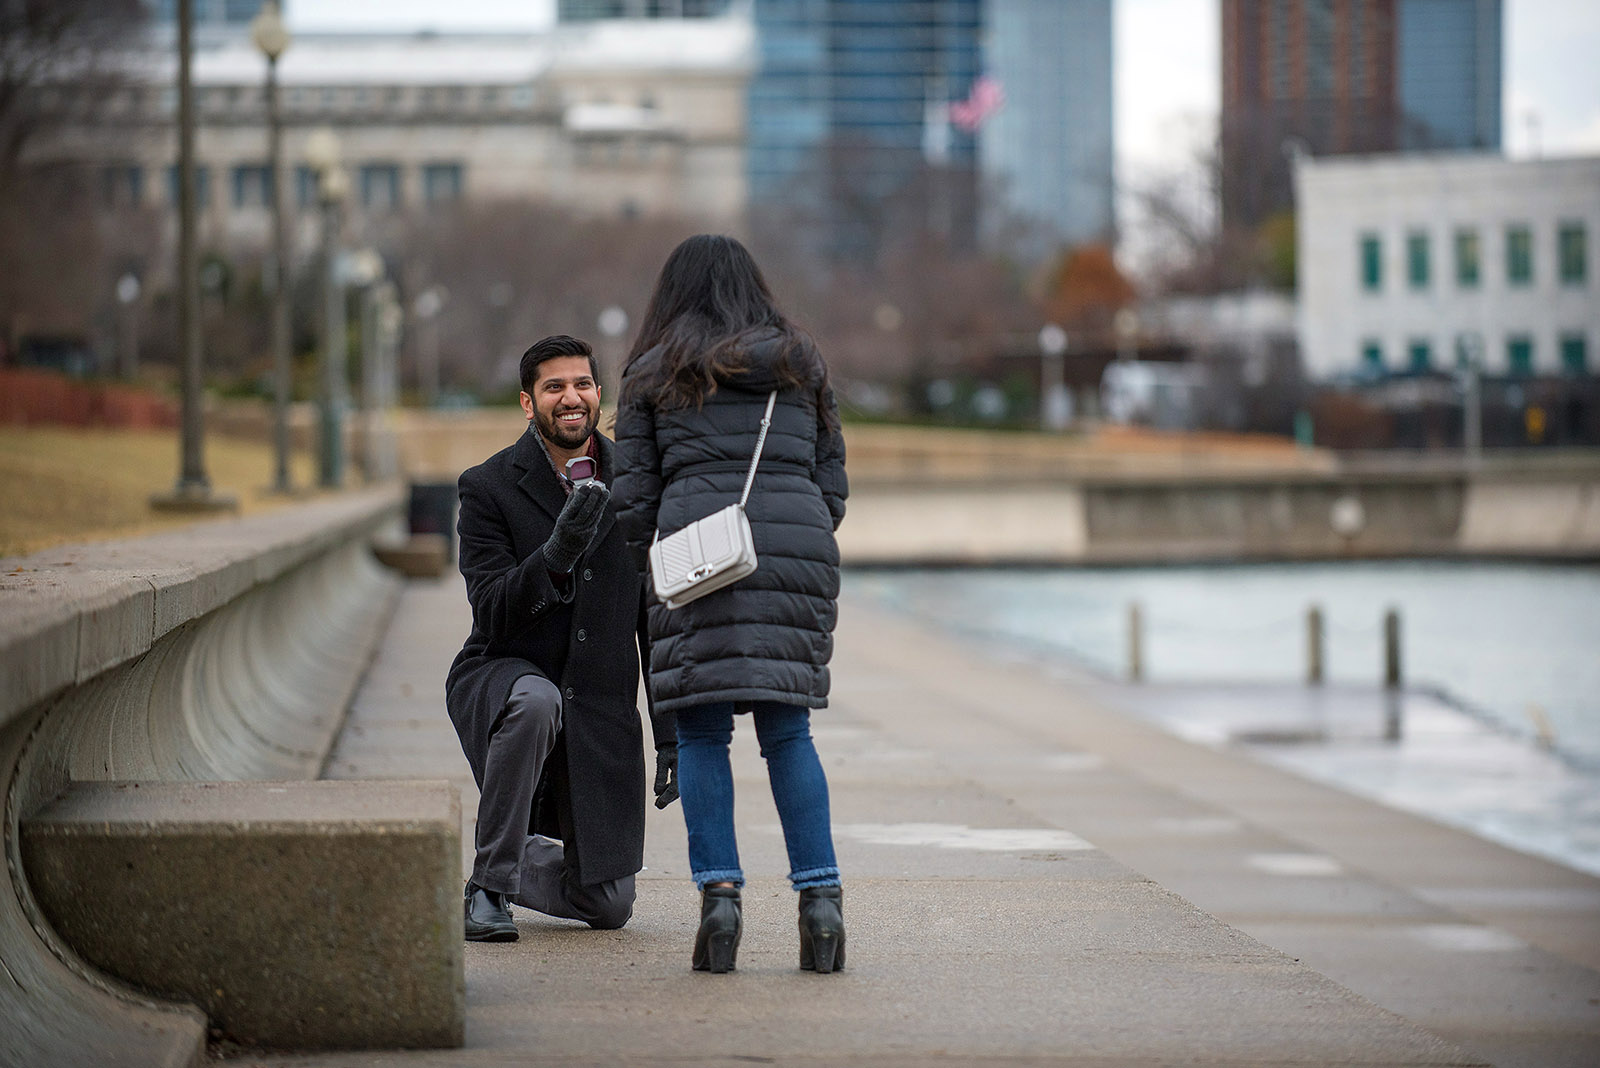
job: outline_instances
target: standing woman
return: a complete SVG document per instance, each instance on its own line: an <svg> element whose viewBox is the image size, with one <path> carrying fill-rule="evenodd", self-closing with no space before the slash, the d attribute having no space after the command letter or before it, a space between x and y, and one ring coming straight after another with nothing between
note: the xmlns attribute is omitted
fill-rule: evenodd
<svg viewBox="0 0 1600 1068"><path fill-rule="evenodd" d="M623 373L616 429L619 468L612 487L619 525L644 567L650 542L739 500L770 392L778 396L747 507L759 568L744 579L673 610L653 599L649 609L651 650L648 681L657 712L677 713L679 775L692 876L702 895L701 922L692 956L695 970L731 971L742 928L739 892L744 880L735 839L730 745L735 713L751 712L785 837L793 887L799 892L800 967L826 973L843 967L845 958L840 881L832 843L826 779L809 731L809 709L826 707L840 560L834 534L843 516L847 491L842 434L825 364L809 338L783 316L750 253L734 238L700 234L681 243L665 263Z"/></svg>

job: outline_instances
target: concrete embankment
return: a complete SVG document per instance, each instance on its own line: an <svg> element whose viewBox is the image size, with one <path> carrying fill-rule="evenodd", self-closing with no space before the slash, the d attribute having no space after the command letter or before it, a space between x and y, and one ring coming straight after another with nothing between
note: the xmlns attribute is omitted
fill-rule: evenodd
<svg viewBox="0 0 1600 1068"><path fill-rule="evenodd" d="M1265 436L1155 433L1116 427L1076 436L863 425L845 428L852 496L840 543L846 563L861 565L1080 564L1459 556L1600 559L1600 455L1532 452L1491 456L1469 467L1453 456L1349 458ZM395 423L402 469L413 479L447 481L508 443L524 425L516 411L474 410L458 412L406 412Z"/></svg>
<svg viewBox="0 0 1600 1068"><path fill-rule="evenodd" d="M529 1053L559 1064L1018 1065L1419 1065L1586 1066L1600 1061L1600 881L1308 782L1233 752L1196 746L1098 704L1086 691L848 597L841 602L830 707L813 715L813 730L828 773L849 930L847 970L830 978L799 972L784 845L750 724L740 721L733 741L739 847L749 879L738 971L723 977L691 972L688 957L698 913L677 810L650 811L639 902L626 929L603 933L517 909L521 942L467 947L468 1023L464 1050L267 1059L286 1066L501 1065ZM468 829L476 802L471 777L442 706L438 685L469 624L462 582L411 583L328 767L333 777L448 777L461 786Z"/></svg>
<svg viewBox="0 0 1600 1068"><path fill-rule="evenodd" d="M256 517L208 523L146 538L54 549L0 563L0 784L5 788L5 885L0 888L0 949L8 981L0 982L0 1064L187 1065L204 1057L208 1020L192 1006L147 993L174 990L142 969L114 977L88 963L103 946L75 946L58 934L28 882L21 844L23 827L73 782L310 779L317 777L359 679L387 623L399 583L373 561L368 541L397 521L402 495L390 488L321 501ZM246 894L228 895L228 878L249 866L212 866L205 881L162 878L158 838L179 807L111 816L74 824L68 836L95 836L109 850L118 836L143 838L157 882L150 892L180 918L167 937L228 940L258 928L223 922L207 930L184 928L183 894L220 893L227 908L251 908ZM438 965L445 1011L459 1016L459 941L451 938ZM248 818L189 822L182 836L269 833ZM366 904L369 872L358 885L318 887L328 901L351 896ZM256 815L281 814L282 803L261 791ZM453 892L440 915L434 926L460 922ZM295 990L290 974L256 977ZM257 992L233 987L218 995L249 1000ZM137 919L117 910L126 900L107 902L107 916ZM141 969L152 956L137 953L131 959ZM312 1016L301 1027L316 1042ZM453 852L457 827L446 828Z"/></svg>

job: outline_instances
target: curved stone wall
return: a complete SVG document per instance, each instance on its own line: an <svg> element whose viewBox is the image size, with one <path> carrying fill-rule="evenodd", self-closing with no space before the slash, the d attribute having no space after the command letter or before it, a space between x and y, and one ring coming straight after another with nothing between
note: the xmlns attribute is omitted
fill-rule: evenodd
<svg viewBox="0 0 1600 1068"><path fill-rule="evenodd" d="M205 1057L205 1019L192 1007L159 1002L98 974L57 938L41 918L18 859L18 823L73 780L212 780L317 778L349 701L377 645L398 592L398 582L371 559L371 536L398 520L400 495L393 488L301 506L258 518L206 524L146 539L59 549L0 563L0 782L4 783L5 884L0 900L0 1064L192 1064Z"/></svg>

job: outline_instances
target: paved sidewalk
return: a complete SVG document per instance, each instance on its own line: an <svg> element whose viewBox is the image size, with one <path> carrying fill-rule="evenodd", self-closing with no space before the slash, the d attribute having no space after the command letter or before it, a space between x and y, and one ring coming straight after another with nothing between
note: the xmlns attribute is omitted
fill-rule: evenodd
<svg viewBox="0 0 1600 1068"><path fill-rule="evenodd" d="M735 736L741 845L751 878L738 972L724 977L692 973L687 965L698 901L686 877L680 814L652 811L637 914L624 931L597 932L518 909L520 943L467 946L468 1028L466 1050L247 1058L258 1063L319 1065L682 1064L1023 1064L1586 1065L1600 1063L1600 975L1595 974L1600 882L1301 780L1243 757L1190 745L1130 716L1110 713L1022 664L996 665L964 645L851 599L843 604L832 708L816 716L816 736L829 772L850 935L848 971L827 977L797 971L793 905L775 812L749 729ZM477 798L442 706L442 677L468 626L461 582L411 583L329 767L335 778L449 778L461 785L467 820Z"/></svg>

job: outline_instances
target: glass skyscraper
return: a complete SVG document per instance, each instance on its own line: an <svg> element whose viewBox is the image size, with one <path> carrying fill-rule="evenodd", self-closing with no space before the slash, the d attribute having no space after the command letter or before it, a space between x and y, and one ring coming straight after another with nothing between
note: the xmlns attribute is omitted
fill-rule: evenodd
<svg viewBox="0 0 1600 1068"><path fill-rule="evenodd" d="M1501 145L1502 47L1501 0L1400 0L1397 15L1397 90L1399 95L1402 148L1498 149Z"/></svg>
<svg viewBox="0 0 1600 1068"><path fill-rule="evenodd" d="M1025 221L1035 253L1047 253L1060 246L1109 241L1114 237L1112 61L1112 0L988 0L984 54L986 71L999 82L1005 103L982 125L979 136L985 229L992 234L1011 220Z"/></svg>
<svg viewBox="0 0 1600 1068"><path fill-rule="evenodd" d="M558 0L558 20L563 21L576 21L623 18L637 18L710 17L724 13L729 8L729 0Z"/></svg>
<svg viewBox="0 0 1600 1068"><path fill-rule="evenodd" d="M971 133L943 131L943 106L967 96L981 71L982 0L754 0L753 8L760 51L759 66L749 92L748 170L753 207L780 207L815 214L826 229L829 251L852 259L873 255L897 200L924 200L914 225L927 225L960 241L972 240L977 149Z"/></svg>

